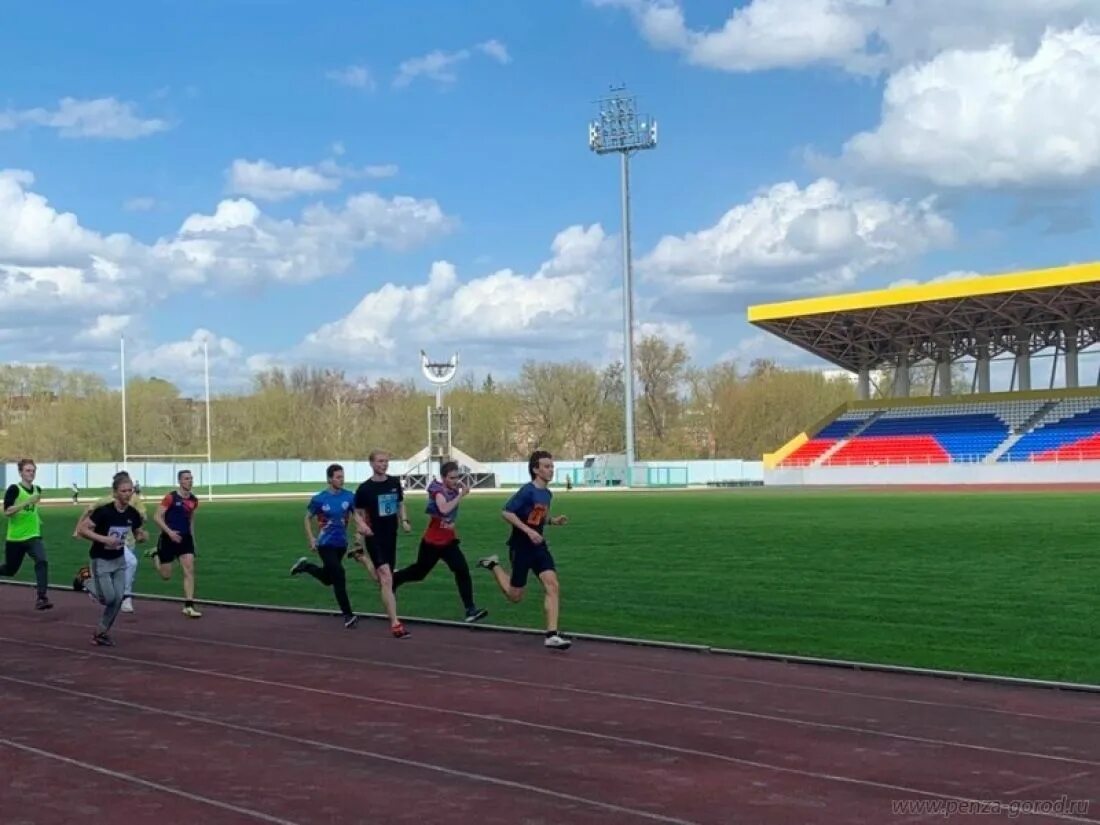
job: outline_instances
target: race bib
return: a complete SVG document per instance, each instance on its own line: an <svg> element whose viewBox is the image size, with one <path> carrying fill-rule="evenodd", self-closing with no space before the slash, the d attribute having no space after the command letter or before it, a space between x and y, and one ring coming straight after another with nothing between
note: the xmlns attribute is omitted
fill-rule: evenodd
<svg viewBox="0 0 1100 825"><path fill-rule="evenodd" d="M119 538L123 543L125 547L132 549L135 547L136 541L133 533L129 526L111 526L108 530L108 535Z"/></svg>
<svg viewBox="0 0 1100 825"><path fill-rule="evenodd" d="M379 515L382 517L392 516L397 514L399 510L399 505L398 496L395 492L391 494L386 494L378 496L378 505Z"/></svg>

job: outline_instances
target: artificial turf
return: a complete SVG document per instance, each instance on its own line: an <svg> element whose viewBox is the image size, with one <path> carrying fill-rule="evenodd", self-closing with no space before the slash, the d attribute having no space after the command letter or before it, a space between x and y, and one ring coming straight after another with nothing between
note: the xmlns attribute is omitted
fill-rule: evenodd
<svg viewBox="0 0 1100 825"><path fill-rule="evenodd" d="M1100 646L1098 640L1100 497L1091 494L786 492L745 490L586 494L557 492L553 512L570 516L570 525L547 530L562 582L562 630L694 643L723 647L1100 684ZM200 508L197 526L199 598L336 609L330 592L310 577L289 577L292 562L307 551L303 530L304 500L211 502ZM463 502L458 528L472 568L478 556L506 552L507 527L498 516L504 495L476 495ZM77 508L58 505L43 509L52 582L66 584L86 557L87 543L70 538ZM461 608L450 573L441 563L426 581L399 590L401 615L457 619ZM540 628L542 599L536 582L523 604L507 605L486 571L474 568L475 596L495 624ZM379 612L377 589L359 566L349 564L350 594L357 611ZM415 532L400 539L399 566L413 561L424 522L423 498L408 498ZM163 583L143 558L136 591L180 596L179 580ZM29 561L18 578L32 580Z"/></svg>

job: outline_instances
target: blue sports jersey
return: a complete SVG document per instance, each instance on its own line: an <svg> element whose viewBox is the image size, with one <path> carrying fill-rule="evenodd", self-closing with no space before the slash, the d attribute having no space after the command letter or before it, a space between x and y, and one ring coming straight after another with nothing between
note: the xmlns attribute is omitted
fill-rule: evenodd
<svg viewBox="0 0 1100 825"><path fill-rule="evenodd" d="M529 527L542 535L548 519L552 498L552 492L547 488L540 488L529 482L519 489L509 500L505 506L505 510L514 514ZM508 544L513 547L530 547L531 543L527 535L522 531L513 526Z"/></svg>
<svg viewBox="0 0 1100 825"><path fill-rule="evenodd" d="M317 542L318 546L339 547L347 547L347 528L353 509L354 495L346 489L336 492L326 489L316 494L310 501L306 511L318 519L320 533Z"/></svg>

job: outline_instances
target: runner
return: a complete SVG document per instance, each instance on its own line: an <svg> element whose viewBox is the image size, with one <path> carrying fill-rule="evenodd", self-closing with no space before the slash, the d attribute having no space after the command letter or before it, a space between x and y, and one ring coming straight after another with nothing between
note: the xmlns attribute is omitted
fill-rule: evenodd
<svg viewBox="0 0 1100 825"><path fill-rule="evenodd" d="M429 486L426 510L430 517L429 524L421 540L417 559L413 564L395 572L393 576L393 593L404 583L422 581L441 559L451 571L465 609L465 622L470 623L483 619L489 611L476 607L473 596L473 587L467 560L460 547L460 542L455 529L455 523L462 498L469 493L469 488L461 483L459 464L453 460L441 464L440 473L441 480L433 480Z"/></svg>
<svg viewBox="0 0 1100 825"><path fill-rule="evenodd" d="M124 595L121 612L133 613L133 588L138 566L138 557L133 551L133 541L131 536L123 552L126 564ZM99 601L99 597L88 584L91 574L89 566L79 568L73 582L73 590L87 590L93 601ZM111 495L95 501L87 507L78 519L72 538L81 538L79 531L81 522L96 508L114 502L115 496ZM147 516L146 508L139 495L135 486L128 505L136 510L144 521ZM132 479L127 471L121 471L115 475L116 479L123 476L132 483Z"/></svg>
<svg viewBox="0 0 1100 825"><path fill-rule="evenodd" d="M345 628L354 628L359 620L352 610L346 588L346 574L342 562L348 548L347 529L350 520L355 517L359 533L365 530L366 526L354 509L354 495L344 488L344 471L341 465L333 464L327 468L328 487L314 496L308 504L305 519L305 529L310 548L320 556L323 566L316 565L303 556L296 561L290 572L293 577L306 572L326 586L331 586L343 616ZM315 517L318 523L319 535L314 537L312 523Z"/></svg>
<svg viewBox="0 0 1100 825"><path fill-rule="evenodd" d="M193 475L190 470L182 470L177 473L178 489L170 492L163 498L154 514L154 520L161 531L156 548L147 554L153 557L162 580L169 580L173 572L173 562L178 561L182 571L185 603L181 613L190 618L201 618L201 614L194 606L194 561L195 557L194 528L195 512L199 505L199 499L192 493Z"/></svg>
<svg viewBox="0 0 1100 825"><path fill-rule="evenodd" d="M529 572L533 571L543 585L546 622L545 647L558 650L568 649L573 642L559 633L560 586L553 557L546 544L544 530L546 525L560 526L569 523L565 516L549 517L552 496L549 485L554 476L554 465L551 453L539 450L532 453L529 460L530 482L519 489L506 504L501 516L513 527L508 540L512 570L510 577L500 564L498 555L494 555L478 560L478 566L489 570L507 599L515 604L523 598Z"/></svg>
<svg viewBox="0 0 1100 825"><path fill-rule="evenodd" d="M393 591L393 572L396 565L398 522L407 534L412 530L407 517L400 478L388 475L389 454L375 449L369 456L373 474L357 488L354 499L355 510L363 523L364 545L373 567L372 577L378 582L382 602L390 621L392 635L396 638L406 638L409 634L397 616L396 598Z"/></svg>
<svg viewBox="0 0 1100 825"><path fill-rule="evenodd" d="M4 562L0 566L0 576L14 577L19 571L26 556L33 558L36 583L36 610L47 610L53 607L48 597L48 562L42 534L41 517L38 506L42 496L41 488L34 483L37 469L34 460L21 458L17 466L21 482L8 486L4 496L4 515L8 518Z"/></svg>
<svg viewBox="0 0 1100 825"><path fill-rule="evenodd" d="M127 473L117 473L112 481L113 501L99 506L81 520L78 530L80 536L92 542L89 550L92 590L104 607L103 613L92 639L93 644L104 646L115 646L109 633L121 609L125 591L126 573L125 549L129 543L147 541L143 516L129 504L135 488Z"/></svg>

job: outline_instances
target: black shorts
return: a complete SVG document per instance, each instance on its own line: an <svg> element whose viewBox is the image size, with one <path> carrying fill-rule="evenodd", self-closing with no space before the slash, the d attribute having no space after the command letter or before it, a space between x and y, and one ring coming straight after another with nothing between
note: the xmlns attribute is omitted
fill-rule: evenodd
<svg viewBox="0 0 1100 825"><path fill-rule="evenodd" d="M195 552L193 540L193 536L189 534L182 534L180 543L173 542L167 534L161 533L158 539L156 556L161 564L167 564L177 560L180 556L189 555L194 556Z"/></svg>
<svg viewBox="0 0 1100 825"><path fill-rule="evenodd" d="M554 559L547 546L543 544L532 546L510 547L509 555L512 568L510 583L513 588L525 588L529 573L533 572L537 577L544 572L556 570Z"/></svg>
<svg viewBox="0 0 1100 825"><path fill-rule="evenodd" d="M376 570L384 565L388 565L392 572L396 567L397 545L397 534L380 536L376 535L364 538L365 548Z"/></svg>

